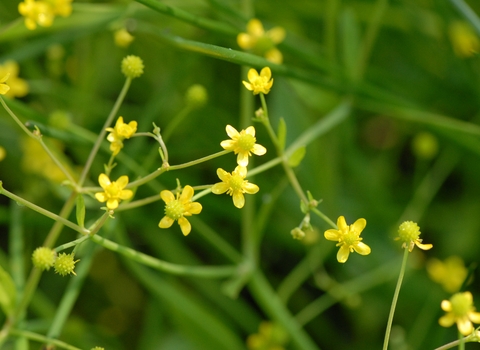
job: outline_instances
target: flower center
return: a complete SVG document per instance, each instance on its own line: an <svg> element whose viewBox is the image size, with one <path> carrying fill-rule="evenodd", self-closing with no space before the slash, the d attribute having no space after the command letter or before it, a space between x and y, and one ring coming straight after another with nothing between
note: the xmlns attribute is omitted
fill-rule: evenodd
<svg viewBox="0 0 480 350"><path fill-rule="evenodd" d="M183 216L184 211L184 207L182 203L181 204L179 200L174 200L165 205L165 215L169 217L174 220L177 220Z"/></svg>
<svg viewBox="0 0 480 350"><path fill-rule="evenodd" d="M343 241L346 242L344 243L350 247L359 241L359 238L357 234L353 230L349 230L348 233L344 234Z"/></svg>
<svg viewBox="0 0 480 350"><path fill-rule="evenodd" d="M242 187L244 180L241 176L234 173L233 173L230 179L229 184L231 188L232 192L237 191L242 191Z"/></svg>
<svg viewBox="0 0 480 350"><path fill-rule="evenodd" d="M472 306L471 301L463 294L465 293L456 293L458 294L453 295L450 300L452 306L452 310L454 314L460 317L463 316L467 315L469 311L471 311Z"/></svg>
<svg viewBox="0 0 480 350"><path fill-rule="evenodd" d="M254 136L245 133L245 134L240 135L237 142L238 142L238 147L243 151L250 151L253 147L255 145L256 139Z"/></svg>
<svg viewBox="0 0 480 350"><path fill-rule="evenodd" d="M117 182L113 182L105 188L105 192L109 198L113 198L117 197L120 191L120 189L116 183Z"/></svg>
<svg viewBox="0 0 480 350"><path fill-rule="evenodd" d="M404 242L412 242L417 240L420 234L420 230L419 226L415 223L411 221L407 221L402 223L399 227L399 228L398 232L400 240Z"/></svg>

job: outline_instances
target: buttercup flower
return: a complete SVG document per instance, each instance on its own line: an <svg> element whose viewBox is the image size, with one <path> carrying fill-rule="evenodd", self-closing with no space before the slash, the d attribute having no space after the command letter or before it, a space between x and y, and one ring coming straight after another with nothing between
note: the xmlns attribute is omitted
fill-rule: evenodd
<svg viewBox="0 0 480 350"><path fill-rule="evenodd" d="M129 181L128 176L122 176L116 181L111 181L107 175L102 173L99 177L99 182L100 186L104 189L104 192L99 192L95 194L95 198L101 203L106 202L107 208L112 210L116 209L119 205L119 200L125 200L130 199L133 195L133 191L126 189L124 189L127 185Z"/></svg>
<svg viewBox="0 0 480 350"><path fill-rule="evenodd" d="M330 229L324 232L324 235L327 240L338 241L337 246L341 247L340 248L337 254L337 261L344 264L348 258L350 253L354 251L362 255L368 255L371 251L370 247L362 242L360 235L366 225L366 220L362 218L358 219L353 225L347 225L344 216L340 216L337 221L337 225L338 229Z"/></svg>
<svg viewBox="0 0 480 350"><path fill-rule="evenodd" d="M394 239L403 241L402 248L408 248L409 252L411 252L416 244L421 250L429 250L434 246L431 244L422 244L422 239L419 239L419 235L421 234L419 226L415 222L409 221L405 221L399 226L398 233L398 237Z"/></svg>
<svg viewBox="0 0 480 350"><path fill-rule="evenodd" d="M271 78L271 71L269 67L264 67L261 71L259 76L257 71L253 68L249 70L248 74L248 78L249 82L243 81L242 82L247 89L253 92L254 96L260 93L267 94L269 93L271 88L273 84L273 78Z"/></svg>
<svg viewBox="0 0 480 350"><path fill-rule="evenodd" d="M468 23L461 21L455 21L449 25L448 29L450 38L454 51L456 55L463 58L467 58L472 56L480 51L480 39L472 28Z"/></svg>
<svg viewBox="0 0 480 350"><path fill-rule="evenodd" d="M240 33L237 37L237 42L240 47L245 50L249 50L258 55L263 56L272 63L281 64L283 60L283 57L281 53L275 46L283 41L285 37L285 30L280 27L275 27L265 33L265 31L261 22L257 19L252 19L247 24L247 33Z"/></svg>
<svg viewBox="0 0 480 350"><path fill-rule="evenodd" d="M255 129L253 126L249 126L248 128L239 132L233 127L227 124L226 129L227 134L232 140L225 140L221 142L221 146L226 150L234 151L234 154L238 154L237 159L238 165L245 167L248 165L248 158L252 153L259 156L264 155L267 151L265 147L256 143L255 133Z"/></svg>
<svg viewBox="0 0 480 350"><path fill-rule="evenodd" d="M198 214L202 211L202 206L199 202L191 202L194 192L193 188L188 185L183 188L181 195L179 192L176 197L171 191L163 190L160 194L162 200L166 203L165 210L165 215L159 223L159 228L167 228L171 227L174 221L178 220L178 223L184 236L187 236L191 230L191 225L185 216L191 216L194 214Z"/></svg>
<svg viewBox="0 0 480 350"><path fill-rule="evenodd" d="M238 208L242 208L245 203L244 193L250 194L254 194L258 192L259 188L257 185L249 183L248 180L245 180L247 173L247 168L239 165L235 169L231 174L222 169L221 168L217 169L217 175L223 181L212 186L212 193L217 194L221 194L226 193L232 196L234 205Z"/></svg>
<svg viewBox="0 0 480 350"><path fill-rule="evenodd" d="M71 4L72 0L26 0L18 5L19 13L25 17L25 24L28 29L32 30L36 29L37 25L44 27L48 27L51 26L56 15L60 15L66 17L70 15L72 11Z"/></svg>
<svg viewBox="0 0 480 350"><path fill-rule="evenodd" d="M123 122L123 117L120 116L117 120L114 128L106 128L106 131L109 131L111 133L107 136L107 140L111 142L110 149L113 153L113 155L117 155L123 147L123 140L128 139L134 135L137 129L137 121L132 121L127 124Z"/></svg>
<svg viewBox="0 0 480 350"><path fill-rule="evenodd" d="M450 293L454 293L460 290L460 288L467 277L468 271L464 264L463 260L460 257L452 256L442 261L433 258L428 261L427 262L426 268L429 275L432 280L442 285L445 290Z"/></svg>
<svg viewBox="0 0 480 350"><path fill-rule="evenodd" d="M19 73L19 66L17 62L10 60L0 65L0 77L2 77L0 80L0 94L6 95L8 97L12 98L25 96L29 92L29 87L27 83L24 79L18 77ZM8 85L5 84L8 78Z"/></svg>
<svg viewBox="0 0 480 350"><path fill-rule="evenodd" d="M468 292L458 293L454 294L449 300L443 300L441 303L441 309L448 313L439 319L439 324L444 327L449 327L456 323L460 333L466 336L472 333L474 329L472 322L479 324L480 322L480 313L475 312L475 308L473 305L473 298L471 293L467 291Z"/></svg>

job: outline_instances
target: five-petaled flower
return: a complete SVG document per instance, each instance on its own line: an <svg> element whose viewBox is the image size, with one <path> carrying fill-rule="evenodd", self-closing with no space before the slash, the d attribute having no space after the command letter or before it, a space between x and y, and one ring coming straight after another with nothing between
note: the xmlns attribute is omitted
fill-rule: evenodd
<svg viewBox="0 0 480 350"><path fill-rule="evenodd" d="M480 313L475 312L475 308L473 305L473 298L471 292L465 291L467 292L456 293L448 300L443 300L441 303L441 309L448 313L439 319L439 324L444 327L449 327L456 323L459 331L462 335L466 336L472 333L474 329L472 322L479 324L480 322Z"/></svg>
<svg viewBox="0 0 480 350"><path fill-rule="evenodd" d="M107 141L111 142L110 147L111 152L112 151L113 155L117 155L123 147L123 140L128 139L134 135L137 129L137 121L132 121L127 124L123 122L123 118L121 115L117 120L114 128L106 128L106 131L109 131L110 133L107 137Z"/></svg>
<svg viewBox="0 0 480 350"><path fill-rule="evenodd" d="M354 224L350 225L347 225L344 216L340 216L337 221L337 225L338 229L330 229L324 232L324 235L327 240L338 241L337 246L341 247L340 248L337 254L337 259L341 264L346 262L351 252L355 251L362 255L368 255L371 251L370 247L362 242L361 241L360 235L366 225L366 220L362 218L356 220Z"/></svg>
<svg viewBox="0 0 480 350"><path fill-rule="evenodd" d="M212 192L215 194L221 194L226 193L232 196L234 205L238 208L242 208L245 203L244 193L250 194L254 194L259 191L259 187L256 185L248 182L248 180L245 180L247 173L246 167L241 166L237 166L231 174L222 169L221 168L217 169L217 175L223 181L212 186Z"/></svg>
<svg viewBox="0 0 480 350"><path fill-rule="evenodd" d="M238 165L245 167L248 165L248 158L252 153L259 156L264 155L267 151L265 147L256 143L255 132L255 128L252 126L250 126L246 129L239 132L233 127L230 125L226 125L226 131L231 140L225 140L221 142L221 146L226 150L234 151L234 154L238 154L237 159Z"/></svg>
<svg viewBox="0 0 480 350"><path fill-rule="evenodd" d="M100 186L104 189L104 192L99 192L95 194L95 198L101 203L105 202L108 209L112 210L116 209L119 205L120 200L125 200L130 199L133 195L133 191L125 188L129 181L128 176L124 175L117 179L117 181L111 181L107 175L102 173L99 177L99 182Z"/></svg>
<svg viewBox="0 0 480 350"><path fill-rule="evenodd" d="M194 192L193 188L188 185L183 188L181 195L178 191L176 198L172 191L164 190L160 193L162 200L166 203L165 210L165 215L159 223L159 228L167 228L171 227L174 221L178 220L178 223L184 236L187 236L191 230L191 225L185 216L191 216L194 214L198 214L202 211L202 206L199 202L191 202Z"/></svg>
<svg viewBox="0 0 480 350"><path fill-rule="evenodd" d="M394 239L403 241L402 248L408 248L409 252L411 252L415 245L423 250L429 250L434 246L431 244L422 244L422 239L419 238L420 233L421 235L420 229L417 223L410 221L404 221L399 227L398 232L398 236Z"/></svg>
<svg viewBox="0 0 480 350"><path fill-rule="evenodd" d="M281 64L283 60L283 57L281 53L275 46L283 41L285 37L285 30L281 27L275 27L265 32L264 28L260 20L256 19L251 19L247 24L247 33L240 33L237 37L237 42L240 47L245 50L249 50L258 55L263 56L272 63Z"/></svg>
<svg viewBox="0 0 480 350"><path fill-rule="evenodd" d="M250 69L247 75L249 82L243 81L242 82L247 89L253 92L254 96L260 93L267 94L269 93L271 88L273 84L273 78L271 78L271 71L269 67L264 67L259 74L254 68Z"/></svg>

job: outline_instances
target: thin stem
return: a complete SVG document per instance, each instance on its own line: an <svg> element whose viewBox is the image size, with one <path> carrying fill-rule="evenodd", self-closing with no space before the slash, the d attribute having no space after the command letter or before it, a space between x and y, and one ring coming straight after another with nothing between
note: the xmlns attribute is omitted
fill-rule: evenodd
<svg viewBox="0 0 480 350"><path fill-rule="evenodd" d="M45 344L51 344L63 349L72 350L81 350L81 349L59 340L47 337L43 335L36 333L28 331L15 329L11 329L10 334L14 336L25 338Z"/></svg>
<svg viewBox="0 0 480 350"><path fill-rule="evenodd" d="M459 331L458 333L458 338L459 342L458 349L460 350L464 350L465 348L465 339L461 333Z"/></svg>
<svg viewBox="0 0 480 350"><path fill-rule="evenodd" d="M321 218L322 219L331 226L331 227L336 229L337 227L337 225L329 218L319 210L317 208L313 207L312 209L311 207L311 211Z"/></svg>
<svg viewBox="0 0 480 350"><path fill-rule="evenodd" d="M82 186L85 181L89 171L107 132L106 129L108 127L112 124L113 120L117 114L120 107L127 93L131 83L132 78L127 78L121 91L110 113L101 130L91 151L84 167L78 183L79 186Z"/></svg>
<svg viewBox="0 0 480 350"><path fill-rule="evenodd" d="M383 350L387 350L388 347L392 324L396 306L401 286L405 272L406 264L409 252L408 248L405 248L400 272L397 283L392 302L385 335L383 347Z"/></svg>
<svg viewBox="0 0 480 350"><path fill-rule="evenodd" d="M231 276L237 272L237 266L191 266L175 264L164 261L145 254L131 248L124 246L118 244L105 238L96 235L91 237L91 240L107 249L118 253L134 261L161 271L175 275L192 276L207 278L222 278Z"/></svg>

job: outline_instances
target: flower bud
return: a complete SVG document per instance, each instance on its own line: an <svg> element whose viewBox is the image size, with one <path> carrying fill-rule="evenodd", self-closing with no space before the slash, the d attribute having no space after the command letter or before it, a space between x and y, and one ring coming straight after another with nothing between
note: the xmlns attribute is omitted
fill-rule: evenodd
<svg viewBox="0 0 480 350"><path fill-rule="evenodd" d="M132 78L130 79L136 78L142 75L143 73L144 65L142 60L140 57L132 55L128 55L130 56L126 56L122 61L121 66L122 73L128 78Z"/></svg>
<svg viewBox="0 0 480 350"><path fill-rule="evenodd" d="M36 248L32 255L32 261L34 266L43 271L44 270L48 270L53 266L55 262L55 258L56 254L55 253L52 249L45 247L39 247L37 248Z"/></svg>

